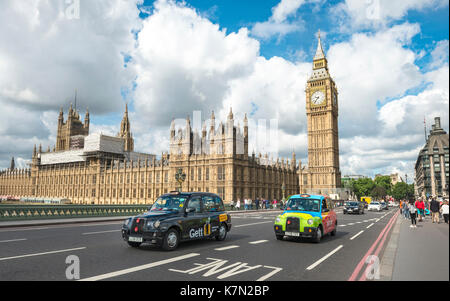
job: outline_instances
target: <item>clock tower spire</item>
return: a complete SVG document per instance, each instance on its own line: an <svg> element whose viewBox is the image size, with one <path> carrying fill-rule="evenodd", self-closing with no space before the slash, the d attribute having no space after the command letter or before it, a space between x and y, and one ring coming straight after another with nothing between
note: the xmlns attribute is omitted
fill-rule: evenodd
<svg viewBox="0 0 450 301"><path fill-rule="evenodd" d="M323 48L319 29L317 49L313 59L313 68L312 73L307 82L306 91L306 105L308 136L308 168L305 174L301 178L308 177L300 185L303 192L309 191L311 193L332 193L332 190L341 186L339 159L338 128L338 92L334 80L332 79L328 69L328 63Z"/></svg>

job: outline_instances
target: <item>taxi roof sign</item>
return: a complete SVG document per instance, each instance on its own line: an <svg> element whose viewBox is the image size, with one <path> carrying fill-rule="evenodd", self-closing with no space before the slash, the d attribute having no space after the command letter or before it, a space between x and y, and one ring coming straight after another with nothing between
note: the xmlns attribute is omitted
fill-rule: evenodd
<svg viewBox="0 0 450 301"><path fill-rule="evenodd" d="M310 198L309 197L311 196L308 194L301 194L300 197Z"/></svg>

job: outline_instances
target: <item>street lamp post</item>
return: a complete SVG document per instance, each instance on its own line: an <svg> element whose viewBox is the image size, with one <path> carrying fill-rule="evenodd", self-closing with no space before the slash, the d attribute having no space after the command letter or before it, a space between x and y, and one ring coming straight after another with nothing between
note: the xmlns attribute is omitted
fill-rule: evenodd
<svg viewBox="0 0 450 301"><path fill-rule="evenodd" d="M176 173L175 176L176 181L178 182L180 186L179 188L179 192L182 192L182 184L185 180L186 179L186 175L183 171L182 168L179 168Z"/></svg>
<svg viewBox="0 0 450 301"><path fill-rule="evenodd" d="M285 188L285 184L284 181L281 188L282 190L282 198L284 202L285 196L285 192L286 186Z"/></svg>

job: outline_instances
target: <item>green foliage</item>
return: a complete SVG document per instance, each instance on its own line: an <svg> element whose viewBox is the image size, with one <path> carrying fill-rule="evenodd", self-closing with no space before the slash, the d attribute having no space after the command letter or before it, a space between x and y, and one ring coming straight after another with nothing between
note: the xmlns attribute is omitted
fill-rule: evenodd
<svg viewBox="0 0 450 301"><path fill-rule="evenodd" d="M376 199L384 199L387 194L387 192L384 186L378 185L371 190L370 196Z"/></svg>
<svg viewBox="0 0 450 301"><path fill-rule="evenodd" d="M392 191L392 196L398 201L404 199L409 200L413 199L414 195L414 184L407 184L403 182L398 182L393 186Z"/></svg>
<svg viewBox="0 0 450 301"><path fill-rule="evenodd" d="M375 178L374 182L376 186L384 188L386 194L389 195L391 194L392 185L391 184L391 180L390 176L380 176Z"/></svg>

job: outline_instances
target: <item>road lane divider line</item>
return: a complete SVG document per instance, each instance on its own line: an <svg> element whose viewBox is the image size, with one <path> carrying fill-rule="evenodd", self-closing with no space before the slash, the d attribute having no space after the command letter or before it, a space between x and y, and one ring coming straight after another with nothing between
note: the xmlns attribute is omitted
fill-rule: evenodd
<svg viewBox="0 0 450 301"><path fill-rule="evenodd" d="M350 238L350 240L353 240L354 239L364 232L364 230L361 231L357 233L357 234Z"/></svg>
<svg viewBox="0 0 450 301"><path fill-rule="evenodd" d="M163 260L151 263L130 268L104 274L92 277L81 279L78 281L97 281L111 278L131 273L144 270L163 265L183 260L198 256L201 255L198 253L190 253L188 254Z"/></svg>
<svg viewBox="0 0 450 301"><path fill-rule="evenodd" d="M229 246L218 248L213 249L217 251L222 251L230 249L239 248L239 246L235 245L230 245L232 246Z"/></svg>
<svg viewBox="0 0 450 301"><path fill-rule="evenodd" d="M115 232L119 232L122 230L117 230L117 229L115 230L102 231L96 232L91 232L81 234L83 235L88 235L99 234L108 233Z"/></svg>
<svg viewBox="0 0 450 301"><path fill-rule="evenodd" d="M22 255L14 256L10 257L0 258L0 261L4 261L8 260L17 259L21 258L38 256L45 255L60 253L86 249L86 247L80 247L78 248L77 248L61 250L52 251L39 253Z"/></svg>
<svg viewBox="0 0 450 301"><path fill-rule="evenodd" d="M307 268L306 270L311 270L318 266L319 265L324 261L330 257L338 251L344 246L342 245L341 245L335 249L317 261L308 267Z"/></svg>
<svg viewBox="0 0 450 301"><path fill-rule="evenodd" d="M257 241L249 242L249 244L258 244L268 242L268 240L261 240Z"/></svg>
<svg viewBox="0 0 450 301"><path fill-rule="evenodd" d="M248 224L240 225L233 225L233 228L235 228L249 226L268 223L273 223L273 221L268 221L266 222L261 222Z"/></svg>
<svg viewBox="0 0 450 301"><path fill-rule="evenodd" d="M365 228L368 229L374 225L374 223L371 223L370 225Z"/></svg>
<svg viewBox="0 0 450 301"><path fill-rule="evenodd" d="M388 228L390 224L394 223L395 219L398 215L398 213L391 218L385 227L380 233L378 237L358 264L352 274L348 280L349 281L355 281L358 275L363 267L368 256L371 255L376 246L381 239Z"/></svg>
<svg viewBox="0 0 450 301"><path fill-rule="evenodd" d="M264 266L264 268L268 268L273 269L275 270L257 279L256 281L263 281L271 277L275 274L283 270L282 268L269 266Z"/></svg>
<svg viewBox="0 0 450 301"><path fill-rule="evenodd" d="M6 240L0 241L0 243L7 243L11 242L24 241L28 239L23 238L25 239L16 239Z"/></svg>

